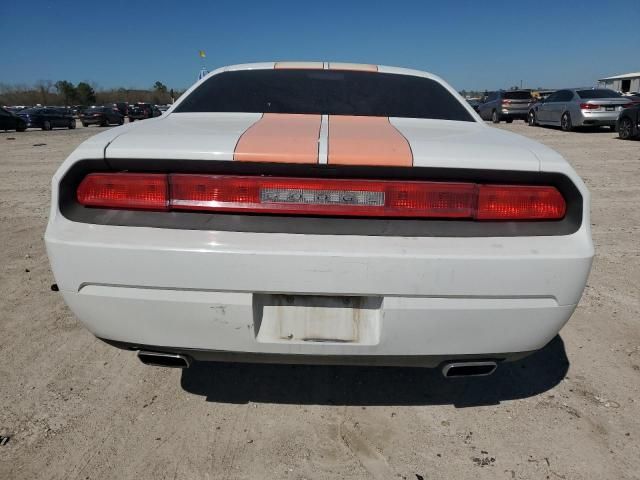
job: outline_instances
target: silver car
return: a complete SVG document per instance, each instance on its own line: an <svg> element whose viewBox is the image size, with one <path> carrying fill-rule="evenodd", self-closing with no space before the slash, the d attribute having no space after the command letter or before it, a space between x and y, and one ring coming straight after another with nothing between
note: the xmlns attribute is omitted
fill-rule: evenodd
<svg viewBox="0 0 640 480"><path fill-rule="evenodd" d="M510 124L515 119L520 119L526 121L530 105L534 101L530 90L515 90L505 91L501 90L490 93L482 100L477 109L480 116L483 120L490 120L494 123L499 123L503 120Z"/></svg>
<svg viewBox="0 0 640 480"><path fill-rule="evenodd" d="M529 110L528 119L529 125L546 125L559 126L565 131L571 131L574 127L593 126L608 126L612 129L615 129L617 117L629 100L613 90L592 88L561 89L550 95L547 99L534 104Z"/></svg>

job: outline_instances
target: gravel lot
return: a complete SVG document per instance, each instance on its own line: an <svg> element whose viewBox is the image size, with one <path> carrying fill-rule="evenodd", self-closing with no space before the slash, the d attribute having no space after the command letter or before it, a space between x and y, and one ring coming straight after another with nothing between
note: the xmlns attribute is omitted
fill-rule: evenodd
<svg viewBox="0 0 640 480"><path fill-rule="evenodd" d="M566 133L554 129L532 128L518 122L499 126L534 138L562 152L583 177L593 193L593 231L597 254L586 293L568 326L542 351L518 363L502 366L492 378L444 381L436 371L417 369L201 364L184 371L142 366L134 355L104 345L83 328L50 287L53 282L42 240L48 214L50 179L57 166L81 141L102 130L98 127L51 131L0 132L0 406L0 436L11 437L4 445L0 437L0 479L218 479L317 479L334 478L357 479L640 479L640 215L640 142L620 141L609 131Z"/></svg>

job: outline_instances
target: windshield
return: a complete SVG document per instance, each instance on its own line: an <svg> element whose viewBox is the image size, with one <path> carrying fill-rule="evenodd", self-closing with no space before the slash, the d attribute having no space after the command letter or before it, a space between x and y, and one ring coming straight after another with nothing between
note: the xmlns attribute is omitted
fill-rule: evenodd
<svg viewBox="0 0 640 480"><path fill-rule="evenodd" d="M468 110L448 91L439 83L430 79L406 75L352 71L277 69L227 72L212 76L187 97L177 108L175 112L234 112L347 115L423 118L466 121L475 121Z"/></svg>
<svg viewBox="0 0 640 480"><path fill-rule="evenodd" d="M585 99L591 99L614 98L621 97L621 95L613 90L605 89L590 89L588 90L579 90L576 92L580 98Z"/></svg>

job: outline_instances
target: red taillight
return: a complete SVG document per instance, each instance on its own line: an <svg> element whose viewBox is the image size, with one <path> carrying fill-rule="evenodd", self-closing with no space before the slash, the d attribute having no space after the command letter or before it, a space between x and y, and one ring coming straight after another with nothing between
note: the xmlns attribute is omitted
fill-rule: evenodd
<svg viewBox="0 0 640 480"><path fill-rule="evenodd" d="M480 185L476 219L481 220L525 220L548 219L559 219L564 217L566 210L566 204L563 197L555 187L541 186L516 186L494 185Z"/></svg>
<svg viewBox="0 0 640 480"><path fill-rule="evenodd" d="M580 105L580 109L583 110L590 110L599 109L600 107L600 105L587 103L581 103Z"/></svg>
<svg viewBox="0 0 640 480"><path fill-rule="evenodd" d="M79 203L86 206L97 207L129 209L168 210L168 183L166 175L158 174L118 173L114 174L102 173L94 173L85 177L79 186L77 192L77 198Z"/></svg>
<svg viewBox="0 0 640 480"><path fill-rule="evenodd" d="M169 174L102 173L88 175L79 186L77 196L79 203L91 207L157 210L213 211L226 212L332 216L439 218L489 220L551 220L564 218L566 208L565 200L555 187L543 186L485 185L475 183L347 179L325 179L274 177L182 174Z"/></svg>

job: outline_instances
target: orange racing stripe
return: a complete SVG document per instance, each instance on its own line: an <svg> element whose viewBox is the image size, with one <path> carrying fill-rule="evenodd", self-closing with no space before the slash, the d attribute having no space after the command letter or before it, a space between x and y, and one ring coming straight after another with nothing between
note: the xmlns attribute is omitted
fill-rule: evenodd
<svg viewBox="0 0 640 480"><path fill-rule="evenodd" d="M413 157L409 143L401 133L392 125L387 117L348 116L330 115L328 126L328 163L343 165L400 166L409 167L413 165Z"/></svg>
<svg viewBox="0 0 640 480"><path fill-rule="evenodd" d="M265 113L262 118L255 123L242 134L236 145L234 153L234 160L241 161L287 163L305 163L309 164L318 163L318 141L321 123L321 115L303 114L287 114Z"/></svg>

